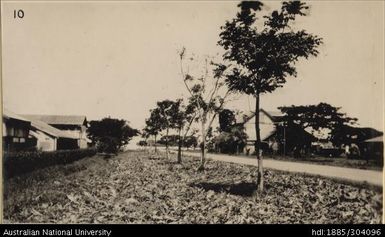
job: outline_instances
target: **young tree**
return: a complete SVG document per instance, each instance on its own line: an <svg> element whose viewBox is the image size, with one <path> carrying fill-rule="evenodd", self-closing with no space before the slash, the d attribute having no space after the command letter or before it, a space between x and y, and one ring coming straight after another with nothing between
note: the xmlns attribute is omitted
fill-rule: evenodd
<svg viewBox="0 0 385 237"><path fill-rule="evenodd" d="M175 123L178 130L178 137L179 135L178 143L178 147L177 162L181 164L182 158L182 148L183 144L185 144L186 139L191 129L191 127L193 123L196 119L197 117L197 113L195 104L190 103L186 106L182 105L182 103L177 113L175 113L174 118Z"/></svg>
<svg viewBox="0 0 385 237"><path fill-rule="evenodd" d="M297 16L306 16L305 12L308 8L307 4L297 1L283 2L281 8L263 17L265 20L263 26L259 29L256 22L257 18L255 13L262 10L263 4L258 1L243 1L238 6L240 10L232 21L226 21L225 25L221 27L220 39L218 44L224 48L225 52L223 56L224 61L227 62L231 71L226 77L226 83L231 91L235 91L254 96L256 101L255 112L255 121L256 139L255 146L258 162L258 190L263 192L263 169L262 158L259 153L261 140L260 136L259 121L259 115L260 95L266 93L271 93L277 88L284 85L288 76L297 76L295 64L299 59L318 55L317 47L322 43L322 39L303 30L295 30L291 26L295 21ZM222 65L218 69L224 69L227 67Z"/></svg>
<svg viewBox="0 0 385 237"><path fill-rule="evenodd" d="M179 112L178 111L180 101L162 100L164 101L157 102L157 108L153 112L158 111L159 114L162 122L163 127L166 131L165 139L166 151L166 156L168 160L169 158L169 133L170 129L174 128L175 124L173 120L175 119L174 115Z"/></svg>
<svg viewBox="0 0 385 237"><path fill-rule="evenodd" d="M127 121L119 119L109 118L104 118L99 121L90 121L90 125L87 131L88 135L94 144L98 145L100 151L105 152L111 153L115 153L119 151L123 145L127 145L132 138L133 137L138 135L139 131L130 127Z"/></svg>
<svg viewBox="0 0 385 237"><path fill-rule="evenodd" d="M166 148L166 155L169 159L169 135L170 129L174 129L179 128L180 124L183 119L183 115L180 110L181 104L181 100L179 99L175 101L169 100L165 100L157 102L157 107L151 111L151 116L150 116L152 123L156 123L157 131L158 132L165 130L166 132L165 136L164 136Z"/></svg>
<svg viewBox="0 0 385 237"><path fill-rule="evenodd" d="M224 70L216 70L216 67L211 70L209 68L217 65L208 59L208 57L205 58L202 73L201 75L195 76L187 70L184 69L184 61L186 58L186 51L184 47L179 53L180 61L180 68L183 81L186 88L190 96L189 99L189 103L193 105L196 109L197 119L200 124L201 142L201 157L200 164L197 171L203 171L205 162L205 153L207 138L215 118L222 109L225 102L228 99L230 92L220 80L222 77ZM193 61L197 62L198 60L192 57L188 57L192 64Z"/></svg>
<svg viewBox="0 0 385 237"><path fill-rule="evenodd" d="M143 135L148 137L150 136L154 136L154 151L157 152L157 145L156 147L157 141L157 137L158 135L161 131L163 129L159 114L160 113L153 112L151 109L151 113L149 118L145 120L146 125L144 129L143 130Z"/></svg>
<svg viewBox="0 0 385 237"><path fill-rule="evenodd" d="M181 164L181 150L184 140L188 134L190 130L191 126L193 122L196 117L196 112L194 106L190 104L184 107L182 99L178 99L174 101L170 100L164 100L157 103L157 107L151 111L150 118L146 120L146 126L144 130L144 134L154 135L156 141L156 136L162 131L166 130L166 134L161 138L161 142L165 144L166 148L166 154L169 158L169 141L170 137L169 135L170 129L176 129L178 132L178 151L177 162Z"/></svg>

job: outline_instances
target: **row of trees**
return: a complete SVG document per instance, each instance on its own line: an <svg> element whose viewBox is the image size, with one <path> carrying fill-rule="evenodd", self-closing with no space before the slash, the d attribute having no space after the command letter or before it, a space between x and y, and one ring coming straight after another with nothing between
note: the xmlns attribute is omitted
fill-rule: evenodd
<svg viewBox="0 0 385 237"><path fill-rule="evenodd" d="M171 135L167 136L163 136L159 139L158 143L162 145L166 145L167 142L169 146L178 147L179 147L180 144L182 144L182 147L189 148L193 148L195 149L198 145L198 141L196 137L194 135L186 136L184 141L182 135L181 137L178 135Z"/></svg>
<svg viewBox="0 0 385 237"><path fill-rule="evenodd" d="M314 131L329 130L327 140L329 140L336 146L354 143L370 138L372 131L367 132L351 126L357 122L357 118L352 118L341 112L339 107L335 107L326 103L322 103L315 105L278 107L284 115L280 120L286 128L295 127L300 126L304 130L309 128ZM194 121L198 121L194 107L194 103L186 105L183 104L181 98L175 101L167 100L158 103L158 107L151 111L151 116L147 121L147 125L142 135L148 138L151 134L147 131L156 131L152 135L156 135L163 130L167 132L159 141L160 144L165 144L167 149L169 145L178 146L178 162L181 162L181 146L190 147L199 145L195 135L197 131L191 128ZM98 146L99 151L110 153L116 153L124 146L128 144L133 137L139 135L139 130L130 127L128 122L121 119L105 118L99 121L91 121L89 125L88 134L93 143ZM218 136L212 137L210 132L208 133L212 143L223 153L236 153L243 148L246 144L247 135L244 131L243 124L237 122L233 111L226 109L222 109L218 114L219 120ZM170 129L176 129L179 135L168 135ZM379 133L374 135L382 135Z"/></svg>
<svg viewBox="0 0 385 237"><path fill-rule="evenodd" d="M358 132L352 125L356 124L357 119L349 117L340 111L341 108L325 103L320 103L316 105L307 105L279 107L283 115L279 120L277 127L277 133L274 138L282 145L285 139L290 137L290 144L299 147L304 141L300 134L305 134L312 139L317 139L321 137L313 137L312 134L323 134L323 139L330 141L337 147L346 144L356 143L364 139L369 139L365 135ZM220 153L235 154L243 151L247 141L247 135L242 121L236 121L235 113L228 109L222 109L218 114L219 127L217 129L217 135L210 134L208 144L208 149ZM162 136L158 143L166 146L169 142L173 146L178 146L179 141L182 141L184 147L197 146L197 140L194 135L195 131L187 137L190 138L184 142L182 138L177 135ZM282 137L282 129L285 128L286 134L286 138ZM290 134L301 132L303 133L297 134ZM180 110L179 112L174 115L180 114Z"/></svg>
<svg viewBox="0 0 385 237"><path fill-rule="evenodd" d="M220 39L217 44L225 50L220 64L205 58L201 75L194 75L189 72L189 67L185 67L186 54L184 47L179 53L181 74L183 82L189 94L188 102L193 108L193 114L200 126L201 145L202 151L200 165L197 170L204 169L206 139L209 134L213 121L221 110L231 94L240 93L254 96L256 103L255 129L257 136L255 147L257 152L260 148L259 109L261 94L270 93L285 84L288 77L297 77L295 63L302 58L306 59L310 56L318 56L317 48L323 42L318 36L308 33L304 30L296 30L292 27L298 16L305 16L309 6L299 1L283 2L280 9L258 18L256 14L260 12L264 5L258 1L245 1L238 4L239 10L234 19L227 21L221 28ZM151 111L151 116L146 122L147 126L145 130L154 136L159 130L154 124L164 119L166 125L162 129L171 129L171 118L168 118L166 112L172 109L169 104L162 112L162 105L158 103L157 108ZM258 163L258 190L263 191L263 170L262 157L256 152Z"/></svg>
<svg viewBox="0 0 385 237"><path fill-rule="evenodd" d="M196 118L196 110L192 104L184 105L182 99L178 99L174 101L170 100L165 100L158 102L156 107L150 111L150 117L145 121L146 125L142 132L142 136L146 139L153 135L154 139L155 151L156 149L157 137L162 131L166 131L165 139L164 143L166 147L166 153L167 159L169 156L169 131L172 129L176 129L178 132L177 138L178 142L178 155L177 162L180 163L181 161L181 149L183 144L187 142L188 135L191 129L191 126Z"/></svg>

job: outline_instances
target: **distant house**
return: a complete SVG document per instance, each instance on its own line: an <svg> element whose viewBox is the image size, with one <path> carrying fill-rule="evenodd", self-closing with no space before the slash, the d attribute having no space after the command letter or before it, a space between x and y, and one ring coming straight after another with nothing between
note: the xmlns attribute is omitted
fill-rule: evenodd
<svg viewBox="0 0 385 237"><path fill-rule="evenodd" d="M362 154L364 158L369 159L374 159L383 162L384 154L383 152L384 148L383 140L383 136L380 136L366 140L361 144Z"/></svg>
<svg viewBox="0 0 385 237"><path fill-rule="evenodd" d="M274 132L268 137L263 140L269 144L269 149L271 149L271 144L275 142L278 144L277 151L278 153L283 154L293 153L294 157L296 155L294 151L297 149L298 152L310 153L311 149L312 143L317 140L313 135L305 130L299 125L293 124L290 126L284 126L280 123L278 123Z"/></svg>
<svg viewBox="0 0 385 237"><path fill-rule="evenodd" d="M358 146L359 152L363 158L368 157L372 157L373 154L368 155L372 149L378 145L371 146L371 144L366 142L373 138L379 138L383 133L373 128L367 127L362 127L344 126L338 131L345 136L339 136L339 140L335 140L333 144L330 138L331 134L331 129L322 129L319 133L314 132L312 133L318 140L312 144L315 149L316 147L316 154L326 155L328 151L334 151L334 156L338 156L344 153L347 156L349 156L349 150L351 146Z"/></svg>
<svg viewBox="0 0 385 237"><path fill-rule="evenodd" d="M18 151L27 149L30 147L29 138L28 140L31 127L31 121L12 112L4 108L3 113L2 127L3 135L3 149L6 151Z"/></svg>
<svg viewBox="0 0 385 237"><path fill-rule="evenodd" d="M66 134L66 138L76 138L78 148L87 148L88 144L91 141L87 137L86 131L87 127L87 120L85 116L78 116L56 115L22 115L25 117L34 121L41 121L59 130L61 130L61 134Z"/></svg>
<svg viewBox="0 0 385 237"><path fill-rule="evenodd" d="M351 134L351 139L356 141L354 142L358 144L370 139L374 138L378 139L383 133L373 128L367 127L349 127L349 134Z"/></svg>
<svg viewBox="0 0 385 237"><path fill-rule="evenodd" d="M275 112L265 111L264 109L260 109L259 114L259 125L262 144L261 145L261 150L271 152L275 144L276 151L280 153L289 153L295 148L300 148L309 149L311 145L311 142L315 140L314 136L299 126L284 127L282 123L283 114L277 111ZM251 111L248 115L243 115L241 119L237 118L237 123L243 124L246 133L248 137L245 152L251 154L255 152L256 131L255 130L255 113Z"/></svg>
<svg viewBox="0 0 385 237"><path fill-rule="evenodd" d="M71 149L78 149L78 142L77 137L62 131L56 128L51 126L48 124L38 120L31 120L31 124L30 137L35 140L35 146L37 150L46 151L64 150Z"/></svg>
<svg viewBox="0 0 385 237"><path fill-rule="evenodd" d="M279 119L282 115L277 112L268 112L263 109L260 109L259 114L259 125L260 131L261 141L263 141L267 138L271 137L276 130L276 126L279 121ZM255 112L252 111L237 118L237 124L243 124L246 133L248 137L247 144L244 151L251 154L255 152L256 131L255 128ZM267 144L265 142L265 147Z"/></svg>

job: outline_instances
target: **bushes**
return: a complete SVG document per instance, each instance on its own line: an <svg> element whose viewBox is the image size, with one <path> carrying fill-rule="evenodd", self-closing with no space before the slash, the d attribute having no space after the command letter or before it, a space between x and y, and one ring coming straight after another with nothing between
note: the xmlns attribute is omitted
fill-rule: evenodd
<svg viewBox="0 0 385 237"><path fill-rule="evenodd" d="M30 172L35 170L54 165L60 165L67 164L86 157L96 155L96 149L92 148L88 148L90 149L64 150L48 152L5 152L3 157L4 177L8 178Z"/></svg>
<svg viewBox="0 0 385 237"><path fill-rule="evenodd" d="M233 154L242 152L243 150L246 146L247 139L247 135L245 132L244 126L242 125L234 125L229 128L228 127L228 131L221 132L218 136L213 139L213 145L215 148L217 152L228 154Z"/></svg>
<svg viewBox="0 0 385 237"><path fill-rule="evenodd" d="M117 154L119 151L121 147L117 138L111 137L102 137L104 138L100 138L100 139L96 144L96 146L97 152L111 154Z"/></svg>

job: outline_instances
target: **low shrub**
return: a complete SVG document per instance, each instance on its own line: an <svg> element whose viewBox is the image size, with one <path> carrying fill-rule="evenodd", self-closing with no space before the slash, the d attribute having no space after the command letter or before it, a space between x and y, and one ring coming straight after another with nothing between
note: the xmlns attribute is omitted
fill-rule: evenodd
<svg viewBox="0 0 385 237"><path fill-rule="evenodd" d="M117 154L120 148L120 145L118 139L113 137L103 137L97 142L96 147L97 151L101 153L104 153Z"/></svg>
<svg viewBox="0 0 385 237"><path fill-rule="evenodd" d="M35 170L54 165L61 165L71 163L86 157L92 156L96 154L96 149L92 148L87 149L67 150L63 150L48 152L43 152L39 151L33 152L5 152L3 157L4 177L8 178L19 175L27 173Z"/></svg>

